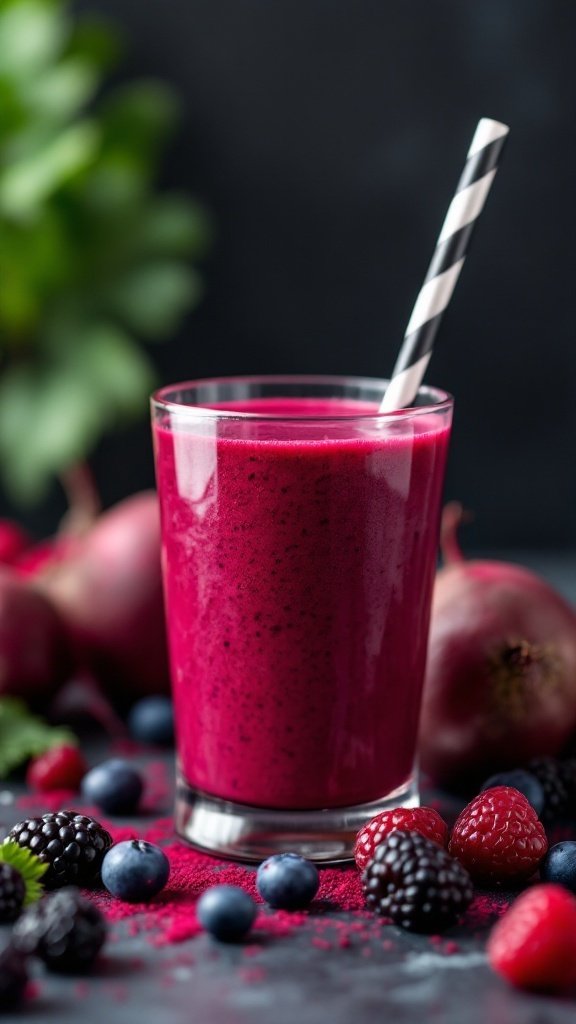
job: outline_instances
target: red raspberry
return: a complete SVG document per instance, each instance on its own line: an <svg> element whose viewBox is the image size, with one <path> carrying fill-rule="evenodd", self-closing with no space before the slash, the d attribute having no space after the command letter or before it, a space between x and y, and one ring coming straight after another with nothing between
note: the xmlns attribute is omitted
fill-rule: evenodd
<svg viewBox="0 0 576 1024"><path fill-rule="evenodd" d="M467 869L474 881L481 884L514 884L526 881L533 875L547 850L548 844L544 829L529 801L516 788L505 786L496 786L481 793L464 808L455 823L448 847L450 853L458 859Z"/></svg>
<svg viewBox="0 0 576 1024"><path fill-rule="evenodd" d="M26 779L28 785L31 789L41 792L45 792L61 789L78 790L81 781L87 771L87 765L81 753L76 747L63 745L49 750L31 761L28 768Z"/></svg>
<svg viewBox="0 0 576 1024"><path fill-rule="evenodd" d="M363 827L359 832L355 841L354 852L355 861L359 869L363 870L372 859L376 848L387 835L398 830L416 832L445 848L448 841L448 826L434 809L428 807L406 808L399 807L381 812Z"/></svg>
<svg viewBox="0 0 576 1024"><path fill-rule="evenodd" d="M521 895L506 914L495 924L487 944L488 961L493 968L515 986L536 991L561 991L576 983L576 899L563 887L553 884L537 885Z"/></svg>

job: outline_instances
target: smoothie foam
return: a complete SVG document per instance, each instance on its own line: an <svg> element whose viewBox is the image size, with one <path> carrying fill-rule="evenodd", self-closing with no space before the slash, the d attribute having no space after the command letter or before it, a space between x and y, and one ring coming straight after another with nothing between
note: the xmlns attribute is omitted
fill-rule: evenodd
<svg viewBox="0 0 576 1024"><path fill-rule="evenodd" d="M402 786L409 779L413 766L438 531L438 516L450 428L430 412L396 426L366 419L290 423L290 416L365 416L376 413L376 405L345 400L260 399L225 406L240 411L287 417L283 420L234 421L232 428L215 419L155 423L156 466L162 510L165 589L181 771L192 787L225 799L257 806L300 809L343 806L376 800Z"/></svg>

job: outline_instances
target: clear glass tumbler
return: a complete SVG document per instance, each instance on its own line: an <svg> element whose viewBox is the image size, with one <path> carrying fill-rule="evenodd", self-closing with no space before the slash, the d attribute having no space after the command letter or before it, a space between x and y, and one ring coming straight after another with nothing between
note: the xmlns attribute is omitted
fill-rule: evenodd
<svg viewBox="0 0 576 1024"><path fill-rule="evenodd" d="M415 754L443 485L452 414L452 397L432 388L421 388L414 408L383 414L377 412L387 381L348 377L294 376L205 379L161 389L152 399L156 471L162 518L163 566L178 748L177 832L197 846L230 857L255 861L286 848L321 862L350 858L356 831L386 806L418 804Z"/></svg>

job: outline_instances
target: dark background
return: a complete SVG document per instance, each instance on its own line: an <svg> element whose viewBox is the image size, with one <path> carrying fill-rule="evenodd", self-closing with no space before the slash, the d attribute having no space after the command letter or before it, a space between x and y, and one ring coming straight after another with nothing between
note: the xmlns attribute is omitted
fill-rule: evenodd
<svg viewBox="0 0 576 1024"><path fill-rule="evenodd" d="M576 471L574 303L576 4L559 0L394 0L90 0L79 7L109 15L123 27L129 45L123 76L159 76L173 83L183 98L183 124L167 159L163 184L194 191L211 208L217 228L215 247L204 268L206 298L175 339L154 351L161 382L212 374L297 371L382 375L389 374L478 117L490 116L509 123L513 132L437 345L427 380L455 393L457 404L447 496L459 498L477 513L468 537L474 547L575 547ZM153 481L147 422L104 442L93 463L107 503Z"/></svg>

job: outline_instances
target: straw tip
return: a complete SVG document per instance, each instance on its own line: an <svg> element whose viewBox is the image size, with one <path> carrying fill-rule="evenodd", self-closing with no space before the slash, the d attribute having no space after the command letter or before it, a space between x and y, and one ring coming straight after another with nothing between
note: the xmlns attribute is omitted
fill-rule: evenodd
<svg viewBox="0 0 576 1024"><path fill-rule="evenodd" d="M489 118L481 118L478 123L468 154L469 157L499 139L504 139L508 134L510 130L509 126L502 122Z"/></svg>
<svg viewBox="0 0 576 1024"><path fill-rule="evenodd" d="M502 122L495 119L483 117L479 120L478 127L484 130L490 129L494 132L497 132L500 136L508 134L510 130L510 126Z"/></svg>

